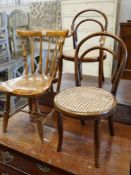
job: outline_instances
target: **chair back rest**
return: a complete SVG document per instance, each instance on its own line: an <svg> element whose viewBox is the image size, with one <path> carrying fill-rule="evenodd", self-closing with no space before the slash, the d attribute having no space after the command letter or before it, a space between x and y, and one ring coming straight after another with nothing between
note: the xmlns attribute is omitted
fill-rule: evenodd
<svg viewBox="0 0 131 175"><path fill-rule="evenodd" d="M96 9L87 9L82 11L77 14L76 15L73 20L72 22L71 29L72 33L73 31L73 45L74 49L76 49L78 42L78 33L79 33L78 31L83 23L84 23L84 28L86 28L87 25L87 28L88 28L92 25L92 21L95 25L96 23L98 28L98 31L97 28L95 32L103 31L107 31L108 21L107 17L106 17L105 13L102 12ZM90 23L86 24L85 26L85 22L91 22L91 24L90 26ZM85 29L84 29L85 32L86 29ZM82 39L81 37L80 40ZM96 28L96 26L94 27ZM86 30L90 30L88 29Z"/></svg>
<svg viewBox="0 0 131 175"><path fill-rule="evenodd" d="M16 33L16 30L21 28L24 29L28 29L28 22L29 20L28 13L24 13L22 10L16 9L17 10L13 10L8 16L8 28L9 32L10 44L11 52L13 53L13 57L17 57L15 58L21 57L22 52L21 47L22 49L19 38ZM27 45L29 44L27 40Z"/></svg>
<svg viewBox="0 0 131 175"><path fill-rule="evenodd" d="M23 56L24 62L24 76L28 76L30 74L34 75L39 74L45 74L46 76L50 76L54 78L55 80L57 73L57 72L59 69L59 65L63 48L63 43L64 45L65 38L68 34L68 31L66 30L51 30L41 31L21 30L17 30L17 34L22 37ZM27 49L25 45L25 40L28 38L30 41L30 51L31 63L31 67L32 68L28 67L27 58ZM38 63L37 66L35 64L36 58Z"/></svg>
<svg viewBox="0 0 131 175"><path fill-rule="evenodd" d="M6 29L7 31L7 14L4 12L0 12L0 27Z"/></svg>
<svg viewBox="0 0 131 175"><path fill-rule="evenodd" d="M1 13L0 11L0 62L8 61L12 59L11 58L9 46L8 30L7 27L7 14L5 12Z"/></svg>
<svg viewBox="0 0 131 175"><path fill-rule="evenodd" d="M81 84L78 71L78 63L81 62L86 62L87 54L88 56L89 52L96 51L96 49L99 53L99 61L101 61L101 67L105 68L104 67L103 62L103 57L106 52L106 54L111 54L112 56L113 57L108 57L109 59L113 59L113 60L115 64L114 70L111 72L113 72L111 76L111 80L112 86L111 91L115 96L116 94L120 79L121 76L126 62L127 56L127 49L123 41L118 37L110 33L106 32L98 32L93 34L92 34L86 37L82 40L81 40L76 49L75 56L75 66L76 84L78 86L82 85ZM106 37L106 41L111 39L112 40L113 38L115 45L118 47L116 48L121 48L122 52L121 58L120 55L118 52L119 50L117 49L111 48L108 46L107 48L106 44L104 45L100 44L92 46L89 48L80 53L81 48L83 44L87 43L88 46L88 40L96 38L97 40L99 36L100 38L101 36Z"/></svg>
<svg viewBox="0 0 131 175"><path fill-rule="evenodd" d="M22 10L16 9L17 10L13 10L8 16L8 25L9 29L13 28L11 29L25 28L26 27L27 29L28 25L28 13L24 13Z"/></svg>

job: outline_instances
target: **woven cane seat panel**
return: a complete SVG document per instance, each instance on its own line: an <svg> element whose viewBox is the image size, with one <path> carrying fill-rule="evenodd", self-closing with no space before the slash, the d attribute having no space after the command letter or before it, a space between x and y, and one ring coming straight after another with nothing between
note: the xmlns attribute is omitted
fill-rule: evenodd
<svg viewBox="0 0 131 175"><path fill-rule="evenodd" d="M102 113L108 111L110 111L113 107L115 103L115 99L111 93L103 89L92 87L75 87L63 91L56 95L55 100L55 105L59 108L61 108L66 111L78 113L84 114L93 113Z"/></svg>

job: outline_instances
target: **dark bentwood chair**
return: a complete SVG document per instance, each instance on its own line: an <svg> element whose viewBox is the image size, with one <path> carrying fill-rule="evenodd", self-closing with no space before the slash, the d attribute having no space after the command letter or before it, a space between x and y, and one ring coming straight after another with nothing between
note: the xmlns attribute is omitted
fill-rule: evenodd
<svg viewBox="0 0 131 175"><path fill-rule="evenodd" d="M54 92L53 85L55 83L57 83L57 87L56 92L58 92L60 85L59 73L58 72L59 68L59 64L62 53L63 46L65 38L68 34L68 30L54 30L40 31L18 30L17 33L22 39L23 51L24 69L23 76L13 79L4 82L0 84L0 91L6 94L6 99L4 111L3 122L3 132L6 132L7 130L8 121L10 116L10 96L15 96L24 97L28 98L29 104L28 102L29 108L29 113L33 116L36 116L36 120L38 128L39 135L42 142L43 142L43 126L48 119L50 118L53 113L53 109L50 114L44 114L40 112L38 101L38 97L45 95L50 92ZM30 45L31 51L30 49L31 57L31 64L32 65L28 66L27 61L27 52L28 48L25 48L25 45L27 38L30 40L31 46ZM36 68L34 63L35 57L34 58L35 52L39 52L39 57L38 68ZM24 104L22 107L16 110L16 112L20 111L21 110L24 112L28 112L28 111L23 111L22 108L26 106ZM43 59L45 59L45 65L41 64L43 63ZM32 105L34 102L35 104L35 110ZM37 39L37 42L34 41ZM52 42L53 40L53 44L51 44ZM31 72L28 71L31 70ZM46 46L45 48L43 47ZM45 57L43 56L46 55Z"/></svg>
<svg viewBox="0 0 131 175"><path fill-rule="evenodd" d="M73 49L68 51L63 52L63 53L62 57L64 61L65 60L74 62L75 61L74 58L75 51L79 42L83 39L80 33L81 33L80 30L82 30L83 25L86 26L87 30L88 30L89 26L93 24L95 24L97 26L97 30L96 28L95 32L101 32L107 31L108 21L106 15L102 12L96 9L87 9L82 11L77 14L76 15L73 20L71 26L71 35L70 33L69 37L72 36L73 44ZM85 62L89 62L91 63L95 62L99 62L100 65L100 59L99 54L94 56L91 56L93 55L88 56ZM81 79L82 77L82 62L78 65L79 67L79 72ZM101 37L100 42L100 44L104 44L105 40L105 38ZM104 72L102 72L102 79L104 82ZM102 82L99 81L99 87L102 87ZM86 36L83 37L85 37L90 34L88 33L88 32L87 33L85 28L85 30ZM90 17L92 16L92 12L95 16L96 17ZM103 59L107 58L106 57L106 55L104 55ZM90 33L95 33L93 32L95 31L91 32ZM99 68L100 70L100 66L99 64ZM97 18L96 16L97 14Z"/></svg>
<svg viewBox="0 0 131 175"><path fill-rule="evenodd" d="M61 151L61 149L63 138L63 124L62 115L75 119L84 120L93 120L94 122L94 138L95 152L94 156L95 160L95 166L99 168L99 163L100 141L100 122L102 118L107 118L108 120L109 128L111 137L112 136L114 136L113 121L113 115L116 108L117 102L115 97L120 79L126 60L127 56L127 51L126 47L124 43L121 39L116 36L106 32L98 32L100 33L95 33L84 38L78 45L76 49L75 56L75 73L78 87L70 88L65 90L61 92L56 95L54 100L55 108L57 112L58 116L58 133L59 135L57 151ZM110 53L113 57L116 63L116 69L115 69L112 77L111 78L111 84L112 84L110 92L105 90L101 88L91 87L82 87L80 77L79 79L78 66L79 62L84 60L89 52L93 51L94 50L99 50L100 54L100 60L103 60L103 51L106 52ZM122 52L123 53L121 58L117 58L119 54L113 50L104 46L94 46L88 49L79 55L79 52L82 45L88 40L92 38L99 37L97 36L102 36L107 38L114 39L115 42L121 46ZM100 70L102 69L100 66Z"/></svg>

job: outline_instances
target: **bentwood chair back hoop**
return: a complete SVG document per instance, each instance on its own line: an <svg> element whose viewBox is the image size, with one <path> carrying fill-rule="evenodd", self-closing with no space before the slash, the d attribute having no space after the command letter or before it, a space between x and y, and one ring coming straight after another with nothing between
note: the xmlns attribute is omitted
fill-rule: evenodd
<svg viewBox="0 0 131 175"><path fill-rule="evenodd" d="M125 65L125 61L127 56L127 50L125 45L123 41L118 37L110 33L106 32L99 32L90 35L86 37L78 44L75 54L75 71L76 81L76 85L79 86L81 85L81 80L79 76L79 72L78 67L79 62L86 62L87 56L91 52L95 50L98 50L100 54L100 64L101 62L99 74L103 74L102 73L103 62L104 52L107 52L113 56L108 58L111 59L113 59L115 63L115 70L113 70L113 74L111 76L111 80L112 86L111 93L115 95L116 95L117 90L119 83L119 79L120 81L121 74ZM82 52L80 52L82 45L89 41L90 40L98 37L106 37L107 40L113 39L116 46L120 45L121 48L122 46L123 53L122 58L119 58L119 54L116 53L118 52L117 50L115 51L112 49L104 45L96 45L89 48ZM100 77L102 77L101 75Z"/></svg>
<svg viewBox="0 0 131 175"><path fill-rule="evenodd" d="M75 50L78 44L78 30L81 24L85 23L86 22L93 22L99 25L97 26L100 27L100 31L107 31L108 24L108 20L106 14L96 9L88 9L84 10L80 12L77 14L76 15L73 19L71 26L72 37L73 41L73 46ZM87 12L93 12L100 16L101 18L102 16L103 22L98 20L98 19L93 18L95 17L89 17L85 14L87 14ZM77 22L77 21L81 15L85 15L84 14L87 16L83 18L85 19L79 20L79 22Z"/></svg>
<svg viewBox="0 0 131 175"><path fill-rule="evenodd" d="M4 112L3 123L3 131L6 132L9 118L10 104L10 96L20 96L28 98L29 112L32 115L36 116L36 118L38 129L39 135L42 142L43 140L43 128L42 124L44 124L53 114L53 109L50 114L43 114L41 113L39 108L38 97L45 94L46 95L50 92L58 92L60 87L59 72L59 64L62 53L63 46L65 38L68 34L68 30L57 30L37 31L21 30L17 30L17 33L22 39L23 54L24 68L23 75L20 77L13 79L7 81L0 84L0 91L6 94L6 99ZM31 57L31 65L28 65L27 60L27 49L29 49L25 47L25 40L28 38L30 41L31 45L30 49ZM37 68L35 65L35 53L39 51L38 66ZM16 109L16 112L21 111L26 112L21 109L26 106L24 105L18 109ZM35 105L34 109L32 106L33 102ZM43 64L43 59L45 60L45 64ZM53 84L55 84L56 90L54 88ZM37 37L37 42L36 40Z"/></svg>
<svg viewBox="0 0 131 175"><path fill-rule="evenodd" d="M115 97L119 83L122 72L123 71L127 56L127 50L125 45L123 41L118 37L109 33L105 32L99 32L90 35L84 38L78 45L76 49L75 56L75 71L76 77L77 87L67 89L61 92L56 95L54 100L55 108L57 112L58 120L58 131L59 135L57 151L61 151L62 144L63 140L63 124L62 115L75 119L82 120L82 121L87 120L93 120L94 122L94 152L95 166L99 168L99 163L100 141L100 120L103 118L107 118L109 127L110 135L112 136L114 135L113 120L113 115L115 111L117 103ZM106 52L112 55L113 59L115 60L116 68L115 68L113 76L111 78L111 82L112 86L110 92L105 90L101 88L81 86L81 81L79 77L79 74L78 65L80 61L83 62L85 58L86 60L88 53L95 50L99 50L100 54L100 59L103 60L103 52ZM81 47L87 40L98 37L102 37L100 36L106 37L106 39L113 39L117 45L118 44L121 48L123 53L121 58L119 58L119 54L115 51L103 45L104 46L93 46L85 51L79 55L79 52Z"/></svg>
<svg viewBox="0 0 131 175"><path fill-rule="evenodd" d="M71 26L71 33L69 36L69 37L72 36L73 44L73 50L71 50L63 52L63 54L62 58L65 60L69 61L73 61L74 63L74 57L75 49L76 49L79 42L83 39L81 35L82 34L81 31L83 31L84 31L85 35L84 37L94 32L101 32L107 31L108 21L107 17L106 17L105 13L102 12L96 9L87 9L82 11L77 14L76 15L73 19ZM86 61L87 62L92 62L90 63L96 62L100 62L99 58L99 54L97 55L90 55ZM79 69L79 73L82 80L82 63L78 65ZM105 41L105 37L102 37L101 35L100 42L99 40L100 45L104 45ZM90 25L94 26L93 32L88 32L93 29L88 29ZM104 82L104 71L102 74L102 79ZM100 82L99 85L99 87L102 87L102 82ZM104 55L103 59L107 58L106 57L106 55ZM83 25L85 29L83 30ZM91 42L89 45L90 46ZM87 33L86 31L87 29ZM94 30L95 28L95 31ZM100 68L100 65L99 66Z"/></svg>

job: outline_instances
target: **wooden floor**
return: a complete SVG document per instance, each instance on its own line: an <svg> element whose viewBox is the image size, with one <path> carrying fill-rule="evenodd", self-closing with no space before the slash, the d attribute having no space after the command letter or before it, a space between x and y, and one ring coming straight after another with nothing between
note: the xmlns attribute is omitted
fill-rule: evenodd
<svg viewBox="0 0 131 175"><path fill-rule="evenodd" d="M108 130L107 122L103 120L101 127L101 149L100 158L101 166L98 170L94 167L93 150L93 131L92 133L93 127L92 122L86 122L85 126L80 125L79 121L68 119L64 119L64 141L62 150L61 154L56 152L57 140L57 131L55 127L56 124L55 121L51 121L49 125L45 127L45 144L41 144L39 139L38 134L35 123L31 121L27 114L23 113L19 113L11 118L9 122L8 131L7 133L2 133L0 130L0 143L12 148L25 154L36 158L37 159L50 163L52 165L56 166L74 174L81 175L129 175L130 164L131 156L131 126L115 123L115 136L110 138Z"/></svg>

